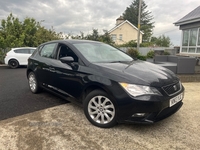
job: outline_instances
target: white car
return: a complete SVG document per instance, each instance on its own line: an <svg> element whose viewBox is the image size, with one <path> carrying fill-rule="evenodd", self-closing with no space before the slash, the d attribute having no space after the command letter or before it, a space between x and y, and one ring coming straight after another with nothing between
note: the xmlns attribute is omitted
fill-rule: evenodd
<svg viewBox="0 0 200 150"><path fill-rule="evenodd" d="M10 66L10 68L16 68L22 65L27 65L28 63L28 59L36 49L35 47L21 47L17 48L12 48L6 55L4 59L5 64Z"/></svg>

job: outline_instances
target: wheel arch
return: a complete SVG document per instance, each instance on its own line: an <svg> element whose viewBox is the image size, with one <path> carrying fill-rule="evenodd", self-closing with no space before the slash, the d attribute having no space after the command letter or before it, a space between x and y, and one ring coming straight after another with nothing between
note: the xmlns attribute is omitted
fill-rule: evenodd
<svg viewBox="0 0 200 150"><path fill-rule="evenodd" d="M18 62L19 66L20 64L18 59L14 57L10 57L12 58L9 58L8 63L8 65L11 60L16 60Z"/></svg>
<svg viewBox="0 0 200 150"><path fill-rule="evenodd" d="M87 95L91 92L95 90L101 90L105 92L106 92L116 105L117 108L117 103L114 96L110 90L108 89L103 85L95 84L96 83L92 84L86 87L83 91L81 97L81 103L83 104L84 101Z"/></svg>
<svg viewBox="0 0 200 150"><path fill-rule="evenodd" d="M27 79L29 74L29 73L34 71L31 69L27 69L26 73Z"/></svg>

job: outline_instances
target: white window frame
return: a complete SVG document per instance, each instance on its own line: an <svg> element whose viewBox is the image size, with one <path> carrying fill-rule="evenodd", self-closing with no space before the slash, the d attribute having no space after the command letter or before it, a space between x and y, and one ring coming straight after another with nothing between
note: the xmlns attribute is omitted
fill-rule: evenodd
<svg viewBox="0 0 200 150"><path fill-rule="evenodd" d="M117 41L117 34L111 34L111 37L114 42Z"/></svg>
<svg viewBox="0 0 200 150"><path fill-rule="evenodd" d="M197 28L197 32L196 35L197 33L196 38L196 45L194 46L190 46L191 31L192 29L196 29L195 28L189 29L187 29L188 33L188 39L187 46L183 46L184 31L186 30L182 30L182 38L181 42L182 40L181 45L181 53L185 53L194 54L199 54L200 52L198 53L197 52L197 48L200 48L200 45L198 45L198 40L200 32L200 27ZM195 48L195 51L193 52L189 52L190 47L191 48ZM185 48L187 49L186 53L184 50L184 52L182 51L184 47Z"/></svg>
<svg viewBox="0 0 200 150"><path fill-rule="evenodd" d="M119 34L119 40L121 40L122 42L123 38L123 34Z"/></svg>

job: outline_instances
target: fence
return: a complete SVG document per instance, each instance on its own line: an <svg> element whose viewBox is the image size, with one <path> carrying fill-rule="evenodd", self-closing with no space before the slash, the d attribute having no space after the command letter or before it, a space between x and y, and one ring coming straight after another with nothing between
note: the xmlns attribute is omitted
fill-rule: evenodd
<svg viewBox="0 0 200 150"><path fill-rule="evenodd" d="M178 53L178 49L167 47L140 47L139 50L140 54L146 56L148 52L152 50L158 53L161 52L159 53L166 51L170 53L172 55L176 55ZM121 47L120 49L125 52L131 47Z"/></svg>

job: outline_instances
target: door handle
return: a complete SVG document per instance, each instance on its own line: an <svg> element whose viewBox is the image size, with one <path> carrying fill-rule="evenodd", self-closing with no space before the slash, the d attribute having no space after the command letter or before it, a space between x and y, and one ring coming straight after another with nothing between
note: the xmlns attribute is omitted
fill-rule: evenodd
<svg viewBox="0 0 200 150"><path fill-rule="evenodd" d="M49 67L49 71L51 72L55 72L55 68Z"/></svg>

